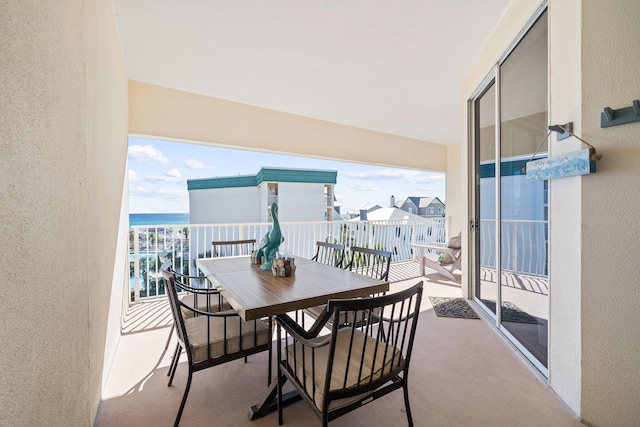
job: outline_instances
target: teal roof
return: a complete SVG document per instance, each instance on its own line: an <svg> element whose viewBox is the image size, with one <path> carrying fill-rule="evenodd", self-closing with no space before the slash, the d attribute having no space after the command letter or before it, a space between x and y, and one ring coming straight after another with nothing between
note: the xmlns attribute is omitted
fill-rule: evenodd
<svg viewBox="0 0 640 427"><path fill-rule="evenodd" d="M197 179L187 180L188 190L223 188L248 187L257 186L264 182L281 182L304 183L337 184L337 171L297 169L263 168L255 175L248 175L228 177Z"/></svg>

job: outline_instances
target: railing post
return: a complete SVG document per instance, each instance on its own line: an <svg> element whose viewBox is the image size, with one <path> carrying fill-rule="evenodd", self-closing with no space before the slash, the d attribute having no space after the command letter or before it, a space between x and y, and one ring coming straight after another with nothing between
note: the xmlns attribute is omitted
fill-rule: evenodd
<svg viewBox="0 0 640 427"><path fill-rule="evenodd" d="M512 250L511 248L512 256L512 261L511 270L514 274L517 270L517 266L516 262L517 262L516 231L516 223L515 220L512 224Z"/></svg>
<svg viewBox="0 0 640 427"><path fill-rule="evenodd" d="M139 279L140 269L139 260L140 262L139 251L140 246L139 243L139 231L137 227L133 227L134 253L134 273L133 271L134 279L134 302L138 304L140 296L139 297L140 292Z"/></svg>

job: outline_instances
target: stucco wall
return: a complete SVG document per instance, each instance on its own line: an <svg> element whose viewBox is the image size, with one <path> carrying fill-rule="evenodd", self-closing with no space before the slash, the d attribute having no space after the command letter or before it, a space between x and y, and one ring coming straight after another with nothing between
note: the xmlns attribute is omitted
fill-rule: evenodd
<svg viewBox="0 0 640 427"><path fill-rule="evenodd" d="M550 293L549 352L549 382L555 391L576 414L581 414L581 393L582 371L581 364L582 344L581 321L581 227L582 221L581 208L582 204L581 189L586 178L569 177L549 181L549 239L550 243L549 264ZM549 122L562 124L572 121L577 132L582 128L581 93L581 60L580 37L581 25L580 0L552 1L548 15L549 41L549 66L552 71L549 80ZM556 155L581 149L581 143L574 138L557 141L553 134L549 145L550 155Z"/></svg>
<svg viewBox="0 0 640 427"><path fill-rule="evenodd" d="M614 109L631 106L632 100L640 98L640 7L638 2L630 0L613 0L608 2L582 1L581 51L582 95L582 137L595 146L604 157L599 163L597 173L583 178L581 191L582 205L581 239L582 273L582 416L588 422L600 426L637 426L640 419L640 312L637 305L640 300L640 241L638 237L638 224L640 176L640 122L600 129L600 114L606 105Z"/></svg>
<svg viewBox="0 0 640 427"><path fill-rule="evenodd" d="M640 36L637 29L640 25L640 10L635 2L623 0L608 2L569 0L549 0L550 122L563 124L572 120L577 134L593 144L604 157L598 164L598 172L592 175L552 180L550 184L550 283L549 382L554 391L588 424L599 426L633 426L640 418L640 410L637 403L640 399L640 334L637 327L640 321L636 304L640 296L640 265L637 261L640 245L635 232L640 200L637 196L640 177L637 166L640 156L640 123L601 129L600 113L606 105L615 108L627 107L639 96L640 68ZM512 2L463 84L464 103L539 5L538 1ZM583 148L582 144L574 138L558 142L553 136L550 144L551 156ZM463 146L463 162L469 159L468 150Z"/></svg>
<svg viewBox="0 0 640 427"><path fill-rule="evenodd" d="M132 135L155 137L259 151L282 153L362 163L420 169L439 172L446 171L446 147L422 141L275 111L142 83L130 81L130 131Z"/></svg>
<svg viewBox="0 0 640 427"><path fill-rule="evenodd" d="M122 247L120 220L126 161L127 123L127 89L121 54L110 1L8 1L0 5L0 100L0 178L3 184L0 193L0 220L5 244L0 247L6 293L0 300L0 323L3 329L0 363L2 374L0 385L0 425L21 426L51 425L84 426L93 424L103 384L103 366L110 364L105 355L113 354L117 336L107 337L108 314L114 283L122 289L124 265L115 260L117 249ZM119 315L121 304L119 300L114 313Z"/></svg>

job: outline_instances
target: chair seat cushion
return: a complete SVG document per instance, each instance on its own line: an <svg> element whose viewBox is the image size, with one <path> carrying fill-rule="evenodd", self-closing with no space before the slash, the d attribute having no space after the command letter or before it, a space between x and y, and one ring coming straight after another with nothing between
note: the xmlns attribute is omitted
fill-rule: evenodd
<svg viewBox="0 0 640 427"><path fill-rule="evenodd" d="M191 348L194 363L200 362L260 346L268 344L271 339L268 325L260 320L247 322L237 316L226 317L226 329L225 327L225 317L195 316L184 321ZM210 325L208 330L207 323Z"/></svg>
<svg viewBox="0 0 640 427"><path fill-rule="evenodd" d="M199 294L196 299L196 294L190 293L179 293L179 299L185 304L203 311L216 312L221 311L232 310L231 306L224 300L220 306L219 295L208 295L210 296ZM183 317L186 319L194 316L194 312L188 309L182 308Z"/></svg>
<svg viewBox="0 0 640 427"><path fill-rule="evenodd" d="M376 343L375 339L357 330L354 332L351 354L349 354L352 328L344 328L338 331L330 388L331 391L353 388L361 382L380 379L383 375L387 377L393 369L404 366L404 360L401 353L397 348L387 345L383 342ZM305 385L306 393L315 400L315 405L321 410L323 403L323 394L328 363L329 345L316 348L314 357L310 348L304 348L304 369L303 366L302 347L301 343L295 343L295 357L294 356L294 345L289 345L286 349L289 357L288 362L292 364L296 360L295 374L300 383ZM328 409L334 409L358 399L362 394L348 398L332 401ZM348 368L346 384L343 382ZM327 337L318 337L316 341L322 340ZM362 345L364 340L367 340L366 346ZM315 366L315 379L313 373L313 366ZM360 372L360 363L362 359L362 369ZM293 371L295 367L291 366L289 370ZM361 371L362 378L358 380ZM363 358L363 346L365 350Z"/></svg>

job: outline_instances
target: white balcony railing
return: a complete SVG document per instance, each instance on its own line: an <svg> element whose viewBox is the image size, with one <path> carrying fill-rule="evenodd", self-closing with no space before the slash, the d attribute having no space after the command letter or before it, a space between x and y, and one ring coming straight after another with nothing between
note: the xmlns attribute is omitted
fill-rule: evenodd
<svg viewBox="0 0 640 427"><path fill-rule="evenodd" d="M164 295L164 285L160 277L159 253L166 252L177 270L187 274L196 274L195 259L212 256L212 241L255 239L257 249L263 237L272 227L272 223L246 223L244 224L195 224L139 226L133 227L130 233L130 291L132 301ZM394 261L408 260L412 258L411 243L421 243L426 244L446 242L446 218L435 219L412 219L388 221L345 221L290 223L281 223L281 229L285 239L280 248L292 255L307 258L313 257L317 240L343 243L348 247L353 245L387 250L392 252Z"/></svg>
<svg viewBox="0 0 640 427"><path fill-rule="evenodd" d="M547 250L548 228L548 221L502 220L502 271L540 276L546 276L548 272L548 254ZM496 269L496 257L495 220L480 220L480 249L481 267Z"/></svg>

